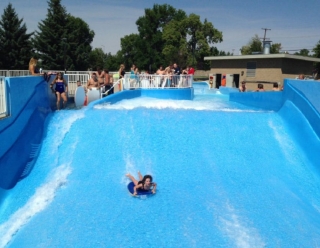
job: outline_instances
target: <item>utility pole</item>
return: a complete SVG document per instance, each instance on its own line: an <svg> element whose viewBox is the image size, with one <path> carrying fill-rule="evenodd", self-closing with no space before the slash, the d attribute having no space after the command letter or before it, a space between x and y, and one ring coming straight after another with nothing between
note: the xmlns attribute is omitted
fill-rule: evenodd
<svg viewBox="0 0 320 248"><path fill-rule="evenodd" d="M270 54L271 46L271 42L269 38L266 38L266 34L268 30L272 30L267 28L261 28L265 31L264 33L264 37L259 39L263 39L263 54Z"/></svg>
<svg viewBox="0 0 320 248"><path fill-rule="evenodd" d="M262 28L262 30L265 30L264 35L263 41L264 43L266 39L269 39L267 38L266 38L266 34L267 30L272 30L267 28Z"/></svg>

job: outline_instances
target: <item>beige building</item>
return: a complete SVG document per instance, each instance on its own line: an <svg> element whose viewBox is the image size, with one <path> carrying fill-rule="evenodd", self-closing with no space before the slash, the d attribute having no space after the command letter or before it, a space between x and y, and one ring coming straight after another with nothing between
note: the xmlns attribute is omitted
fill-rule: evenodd
<svg viewBox="0 0 320 248"><path fill-rule="evenodd" d="M312 75L315 62L320 62L320 58L315 58L295 55L287 54L258 54L256 55L223 56L216 56L206 57L203 59L211 61L211 69L209 73L210 80L209 81L213 88L218 88L221 84L221 82L225 75L226 81L226 86L233 87L238 87L240 82L245 81L247 82L247 87L250 91L256 89L258 83L264 84L264 88L268 90L272 89L273 83L277 82L282 85L284 78L296 78L299 74Z"/></svg>

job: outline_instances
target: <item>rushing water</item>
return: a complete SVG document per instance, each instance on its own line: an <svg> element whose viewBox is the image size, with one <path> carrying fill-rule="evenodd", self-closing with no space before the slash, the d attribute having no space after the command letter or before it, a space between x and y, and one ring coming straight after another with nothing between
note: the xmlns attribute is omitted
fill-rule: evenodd
<svg viewBox="0 0 320 248"><path fill-rule="evenodd" d="M113 105L104 104L88 109L55 112L51 117L38 160L30 176L21 182L3 199L0 211L0 246L17 247L228 247L320 247L320 183L318 166L310 161L308 151L303 150L297 133L279 113L259 110L228 102L226 95L213 95L198 95L194 101L181 101L140 98L125 100ZM158 185L158 194L144 200L131 197L126 188L128 181L124 174L129 172L136 176L138 169L144 174L151 174ZM319 141L299 112L291 106L295 116L304 123L308 137L305 141L319 146Z"/></svg>

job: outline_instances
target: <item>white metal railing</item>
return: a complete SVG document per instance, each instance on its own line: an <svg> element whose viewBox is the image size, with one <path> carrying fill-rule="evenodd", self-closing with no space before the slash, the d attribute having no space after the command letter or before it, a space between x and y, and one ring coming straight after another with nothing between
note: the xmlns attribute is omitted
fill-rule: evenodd
<svg viewBox="0 0 320 248"><path fill-rule="evenodd" d="M0 118L2 118L8 115L7 96L7 91L6 87L5 78L4 76L0 76Z"/></svg>
<svg viewBox="0 0 320 248"><path fill-rule="evenodd" d="M188 88L192 87L193 77L193 75L162 75L140 74L136 75L134 74L125 74L124 79L123 85L123 89L144 88Z"/></svg>
<svg viewBox="0 0 320 248"><path fill-rule="evenodd" d="M100 97L102 98L104 95L108 95L109 92L114 89L114 87L120 84L121 84L122 80L123 79L119 79L114 83L113 84L109 89L105 91L104 88L102 88Z"/></svg>
<svg viewBox="0 0 320 248"><path fill-rule="evenodd" d="M10 77L21 76L25 76L30 75L29 70L0 70L0 76Z"/></svg>

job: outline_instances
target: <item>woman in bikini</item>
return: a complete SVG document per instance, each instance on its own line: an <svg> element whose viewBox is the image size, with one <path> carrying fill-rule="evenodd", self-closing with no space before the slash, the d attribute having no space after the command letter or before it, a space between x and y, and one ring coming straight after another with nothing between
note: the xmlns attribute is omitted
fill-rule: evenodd
<svg viewBox="0 0 320 248"><path fill-rule="evenodd" d="M50 85L50 87L55 94L56 94L57 100L56 106L57 104L57 110L60 110L60 105L61 97L63 100L63 107L64 109L67 103L67 94L66 96L67 88L67 84L63 77L62 73L60 72L58 72L55 79L53 81ZM53 85L55 85L55 90L53 90Z"/></svg>
<svg viewBox="0 0 320 248"><path fill-rule="evenodd" d="M157 185L155 182L152 182L152 176L150 175L145 175L143 178L140 172L138 170L139 181L134 178L130 173L126 174L127 177L131 179L131 180L134 184L134 193L132 194L136 195L137 193L137 191L147 191L151 190L153 194L155 194Z"/></svg>

